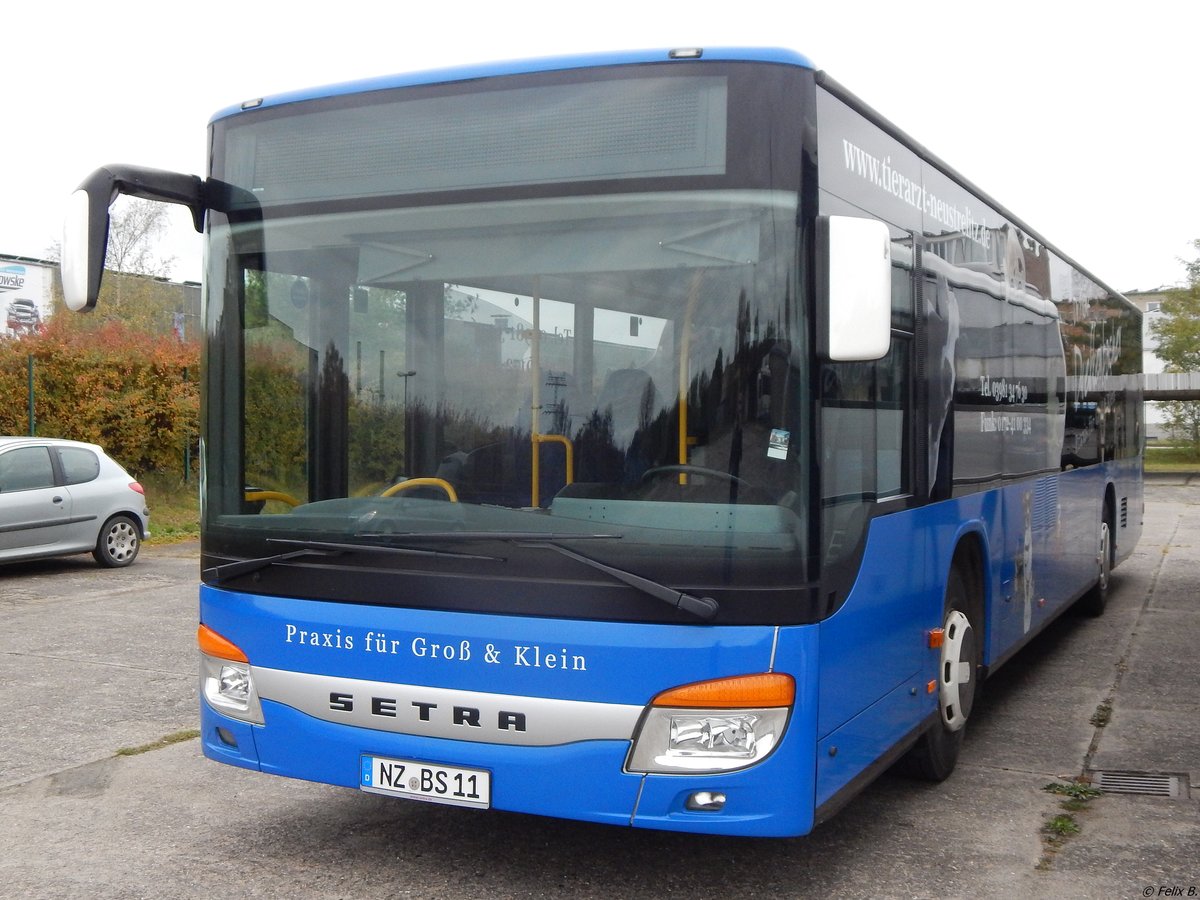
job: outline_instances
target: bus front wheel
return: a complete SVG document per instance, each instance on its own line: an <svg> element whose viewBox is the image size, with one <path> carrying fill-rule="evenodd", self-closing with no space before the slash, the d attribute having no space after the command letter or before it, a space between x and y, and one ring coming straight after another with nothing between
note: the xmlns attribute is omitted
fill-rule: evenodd
<svg viewBox="0 0 1200 900"><path fill-rule="evenodd" d="M961 748L965 727L972 710L976 693L980 659L978 631L972 622L967 579L959 565L950 570L947 583L943 622L943 642L940 652L938 675L939 716L937 720L921 737L906 758L906 767L910 774L930 781L943 781L954 770Z"/></svg>
<svg viewBox="0 0 1200 900"><path fill-rule="evenodd" d="M1098 570L1096 582L1080 600L1077 605L1077 609L1086 616L1099 617L1104 613L1107 604L1115 550L1112 525L1113 517L1110 506L1106 503L1104 515L1100 527L1097 561Z"/></svg>

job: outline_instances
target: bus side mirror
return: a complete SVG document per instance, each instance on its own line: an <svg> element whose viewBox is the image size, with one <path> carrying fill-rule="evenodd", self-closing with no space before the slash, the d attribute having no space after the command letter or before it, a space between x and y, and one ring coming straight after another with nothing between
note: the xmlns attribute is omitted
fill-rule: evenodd
<svg viewBox="0 0 1200 900"><path fill-rule="evenodd" d="M76 311L93 309L97 299L105 260L109 226L109 205L112 196L102 198L103 186L95 184L95 173L69 197L62 239L61 273L64 298L67 308Z"/></svg>
<svg viewBox="0 0 1200 900"><path fill-rule="evenodd" d="M109 208L113 200L120 194L185 205L191 210L196 231L203 231L205 208L205 185L199 177L133 166L115 165L96 169L69 198L63 233L61 271L65 304L76 312L94 308L99 293L106 254L109 226Z"/></svg>
<svg viewBox="0 0 1200 900"><path fill-rule="evenodd" d="M817 228L818 352L827 361L867 361L880 359L888 353L891 336L891 276L892 260L890 231L886 224L878 220L843 216L821 216Z"/></svg>

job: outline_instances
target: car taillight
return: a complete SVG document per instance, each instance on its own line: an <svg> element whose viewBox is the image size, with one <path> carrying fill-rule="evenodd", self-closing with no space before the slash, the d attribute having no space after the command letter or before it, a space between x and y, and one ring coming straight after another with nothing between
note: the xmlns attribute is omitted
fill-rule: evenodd
<svg viewBox="0 0 1200 900"><path fill-rule="evenodd" d="M135 481L130 483L129 484L129 488L144 496L145 495L145 491L142 485Z"/></svg>

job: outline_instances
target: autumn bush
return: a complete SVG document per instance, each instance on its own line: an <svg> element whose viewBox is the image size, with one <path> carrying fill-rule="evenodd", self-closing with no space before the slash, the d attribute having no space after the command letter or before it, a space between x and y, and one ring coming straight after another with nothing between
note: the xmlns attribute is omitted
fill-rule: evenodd
<svg viewBox="0 0 1200 900"><path fill-rule="evenodd" d="M267 344L247 344L244 396L245 429L243 435L246 478L256 487L300 495L304 493L307 476L306 462L308 450L305 430L307 398L304 375L308 354L301 358Z"/></svg>
<svg viewBox="0 0 1200 900"><path fill-rule="evenodd" d="M36 435L89 441L100 445L132 473L182 472L185 448L196 446L199 412L199 348L196 342L182 342L172 335L154 335L112 320L92 329L80 329L66 316L52 317L42 332L0 342L0 434L28 434L28 360L32 358Z"/></svg>

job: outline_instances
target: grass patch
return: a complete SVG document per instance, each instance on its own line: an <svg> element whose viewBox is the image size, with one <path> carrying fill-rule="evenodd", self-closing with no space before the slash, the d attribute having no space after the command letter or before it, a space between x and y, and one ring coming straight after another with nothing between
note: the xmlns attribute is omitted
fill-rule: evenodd
<svg viewBox="0 0 1200 900"><path fill-rule="evenodd" d="M1080 833L1082 829L1072 815L1064 813L1050 818L1043 827L1043 832L1052 840L1062 840Z"/></svg>
<svg viewBox="0 0 1200 900"><path fill-rule="evenodd" d="M1045 821L1041 830L1043 853L1036 867L1040 871L1050 871L1056 854L1061 851L1068 840L1081 832L1081 828L1073 816L1068 813L1061 813Z"/></svg>
<svg viewBox="0 0 1200 900"><path fill-rule="evenodd" d="M160 749L179 743L191 740L199 737L200 733L198 729L186 729L165 736L156 741L136 747L123 748L116 751L116 756L133 756Z"/></svg>
<svg viewBox="0 0 1200 900"><path fill-rule="evenodd" d="M1066 783L1056 782L1045 785L1043 789L1062 798L1059 807L1064 811L1051 817L1043 824L1041 831L1043 854L1036 867L1040 871L1047 871L1051 868L1054 857L1069 839L1081 833L1082 829L1078 821L1073 814L1085 810L1091 801L1100 796L1102 792L1085 781L1073 781Z"/></svg>
<svg viewBox="0 0 1200 900"><path fill-rule="evenodd" d="M1068 812L1077 812L1086 808L1089 802L1102 794L1101 790L1083 782L1071 782L1069 783L1052 783L1045 786L1044 790L1061 796L1060 808Z"/></svg>
<svg viewBox="0 0 1200 900"><path fill-rule="evenodd" d="M193 478L186 484L179 475L151 473L138 478L145 488L150 514L151 545L199 539L199 478Z"/></svg>
<svg viewBox="0 0 1200 900"><path fill-rule="evenodd" d="M1095 711L1089 720L1092 725L1097 728L1103 728L1110 724L1113 710L1113 704L1111 699L1107 699L1098 705Z"/></svg>
<svg viewBox="0 0 1200 900"><path fill-rule="evenodd" d="M1089 801L1102 795L1101 790L1083 782L1070 782L1068 783L1054 783L1048 784L1044 787L1045 791L1069 798L1074 801Z"/></svg>
<svg viewBox="0 0 1200 900"><path fill-rule="evenodd" d="M1200 469L1200 454L1195 447L1163 444L1149 444L1144 455L1144 468L1146 472L1159 472L1163 473L1182 472L1194 472Z"/></svg>

